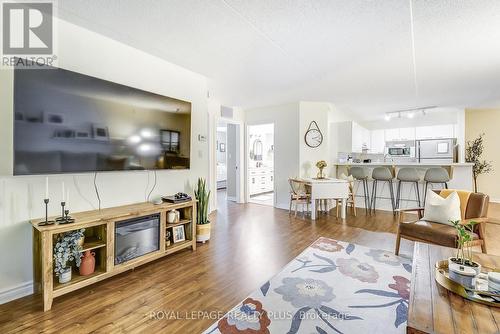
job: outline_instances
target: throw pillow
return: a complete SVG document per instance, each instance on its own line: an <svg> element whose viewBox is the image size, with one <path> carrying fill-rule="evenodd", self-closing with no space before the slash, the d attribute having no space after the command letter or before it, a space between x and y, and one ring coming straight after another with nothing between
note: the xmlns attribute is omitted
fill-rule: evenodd
<svg viewBox="0 0 500 334"><path fill-rule="evenodd" d="M426 199L424 215L423 220L449 225L453 225L449 222L451 221L461 220L460 200L458 195L456 191L452 193L446 198L441 197L432 190L428 190Z"/></svg>

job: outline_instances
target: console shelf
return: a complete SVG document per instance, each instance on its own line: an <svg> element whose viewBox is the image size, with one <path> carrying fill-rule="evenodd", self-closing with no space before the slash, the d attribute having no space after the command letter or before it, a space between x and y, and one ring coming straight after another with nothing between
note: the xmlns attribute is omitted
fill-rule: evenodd
<svg viewBox="0 0 500 334"><path fill-rule="evenodd" d="M33 243L34 287L35 293L42 293L44 311L50 310L54 298L82 288L146 263L187 248L196 249L196 200L175 204L165 203L157 205L149 203L142 203L98 210L76 213L71 213L76 222L69 224L58 224L43 226L37 226L43 219L33 220L29 223L33 225ZM115 265L115 223L127 220L156 214L160 215L159 234L159 250L142 255L125 262ZM80 253L91 250L95 253L96 264L94 273L86 276L79 275L78 268L73 264L72 278L69 282L61 284L54 273L53 254L54 244L60 234L84 228L85 240ZM183 226L186 241L173 243L171 234L167 243L167 230L171 231L175 226ZM166 224L167 211L178 210L181 218L178 223Z"/></svg>

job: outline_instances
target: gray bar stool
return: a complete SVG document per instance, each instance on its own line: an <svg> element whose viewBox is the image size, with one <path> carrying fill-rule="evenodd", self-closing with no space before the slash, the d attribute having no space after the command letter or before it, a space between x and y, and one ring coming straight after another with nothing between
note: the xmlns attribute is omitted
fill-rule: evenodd
<svg viewBox="0 0 500 334"><path fill-rule="evenodd" d="M424 196L424 206L426 199L427 191L429 183L434 184L443 184L446 189L448 189L448 182L450 181L450 177L448 172L445 168L441 167L437 167L433 168L429 168L426 172L424 178L425 183Z"/></svg>
<svg viewBox="0 0 500 334"><path fill-rule="evenodd" d="M355 180L360 181L362 182L363 188L363 194L365 202L365 209L367 214L371 211L371 207L370 204L371 204L369 192L368 182L368 178L369 176L366 168L362 167L355 166L348 169L348 175L351 175Z"/></svg>
<svg viewBox="0 0 500 334"><path fill-rule="evenodd" d="M376 198L377 186L378 182L388 182L391 200L392 210L393 208L393 214L395 214L395 201L394 196L393 179L394 177L391 171L388 167L377 167L373 169L372 176L373 181L372 194L372 207L374 214L376 209Z"/></svg>
<svg viewBox="0 0 500 334"><path fill-rule="evenodd" d="M402 183L407 182L405 183L415 184L416 188L416 195L419 208L421 206L420 195L419 184L420 178L417 169L409 167L405 167L400 169L399 170L397 176L398 184L397 188L396 201L396 208L398 209L400 208L401 194L401 187Z"/></svg>

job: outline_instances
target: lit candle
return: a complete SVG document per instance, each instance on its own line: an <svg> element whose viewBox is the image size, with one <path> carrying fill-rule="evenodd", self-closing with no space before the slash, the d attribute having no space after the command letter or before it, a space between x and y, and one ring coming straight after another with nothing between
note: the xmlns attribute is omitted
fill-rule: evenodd
<svg viewBox="0 0 500 334"><path fill-rule="evenodd" d="M62 200L60 201L65 202L65 184L66 183L62 182Z"/></svg>
<svg viewBox="0 0 500 334"><path fill-rule="evenodd" d="M49 199L49 186L48 177L46 177L45 180L45 199Z"/></svg>

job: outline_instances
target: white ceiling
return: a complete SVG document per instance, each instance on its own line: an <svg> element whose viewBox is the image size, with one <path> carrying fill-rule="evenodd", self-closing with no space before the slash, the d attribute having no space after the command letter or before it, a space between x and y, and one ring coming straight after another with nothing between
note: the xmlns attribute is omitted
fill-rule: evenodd
<svg viewBox="0 0 500 334"><path fill-rule="evenodd" d="M414 25L419 98L416 102L413 85L409 0L104 0L59 0L59 17L122 42L204 75L211 79L212 93L226 105L252 107L304 100L332 102L339 107L368 119L387 111L427 105L470 107L498 107L500 99L500 0L413 0Z"/></svg>

